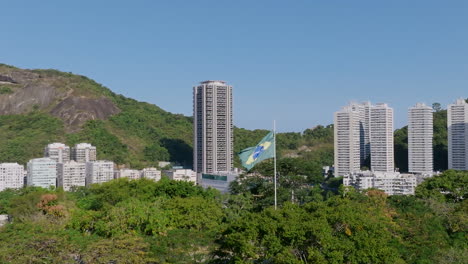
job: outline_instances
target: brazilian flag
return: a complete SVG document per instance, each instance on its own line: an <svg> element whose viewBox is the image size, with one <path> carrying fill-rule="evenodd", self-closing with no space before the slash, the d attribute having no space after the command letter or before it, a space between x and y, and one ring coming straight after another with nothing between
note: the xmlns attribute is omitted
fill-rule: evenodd
<svg viewBox="0 0 468 264"><path fill-rule="evenodd" d="M275 142L274 138L274 134L275 133L271 132L263 138L255 147L250 147L243 150L239 153L240 158L243 166L248 170L252 168L258 163L266 159L273 158L275 153L274 152L274 146Z"/></svg>

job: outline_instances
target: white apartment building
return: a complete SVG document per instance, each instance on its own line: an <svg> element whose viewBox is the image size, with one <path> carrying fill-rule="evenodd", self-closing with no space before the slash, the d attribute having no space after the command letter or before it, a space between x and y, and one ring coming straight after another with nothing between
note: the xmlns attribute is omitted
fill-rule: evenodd
<svg viewBox="0 0 468 264"><path fill-rule="evenodd" d="M231 171L233 168L233 125L232 112L232 86L227 85L225 81L204 81L198 86L193 87L194 123L193 132L194 130L194 171L201 173L210 173L222 171Z"/></svg>
<svg viewBox="0 0 468 264"><path fill-rule="evenodd" d="M88 143L80 143L75 145L72 149L72 151L71 155L72 159L78 162L84 162L84 163L92 161L96 161L97 153L96 147Z"/></svg>
<svg viewBox="0 0 468 264"><path fill-rule="evenodd" d="M352 186L359 190L363 190L371 188L374 188L382 190L389 195L414 195L417 184L417 179L415 175L409 174L401 174L397 172L379 172L363 171L346 175L343 180L343 184L346 186Z"/></svg>
<svg viewBox="0 0 468 264"><path fill-rule="evenodd" d="M169 179L173 180L182 181L186 181L196 183L197 181L197 174L195 171L187 169L175 169L177 170L165 171L165 173Z"/></svg>
<svg viewBox="0 0 468 264"><path fill-rule="evenodd" d="M370 112L370 139L371 161L371 170L377 172L394 172L394 149L393 128L394 130L393 121L393 109L386 104L380 104L372 105Z"/></svg>
<svg viewBox="0 0 468 264"><path fill-rule="evenodd" d="M361 166L365 164L366 159L370 158L370 116L371 102L363 102L361 103L351 103L350 105L353 110L357 111L359 115L360 141L360 148Z"/></svg>
<svg viewBox="0 0 468 264"><path fill-rule="evenodd" d="M140 179L141 175L141 171L133 169L129 169L125 168L125 169L116 170L115 173L115 177L116 179L121 178L127 178L135 180Z"/></svg>
<svg viewBox="0 0 468 264"><path fill-rule="evenodd" d="M349 106L347 106L334 114L334 141L335 177L343 176L349 173L360 171L361 158L360 157L360 119L359 112L354 110Z"/></svg>
<svg viewBox="0 0 468 264"><path fill-rule="evenodd" d="M18 189L23 187L24 183L24 166L17 163L0 163L0 191L2 191L6 189Z"/></svg>
<svg viewBox="0 0 468 264"><path fill-rule="evenodd" d="M56 160L49 158L39 158L30 160L27 164L27 186L35 186L39 187L48 188L51 186L56 186L57 175Z"/></svg>
<svg viewBox="0 0 468 264"><path fill-rule="evenodd" d="M97 161L91 161L86 163L86 186L97 183L101 183L109 181L113 179L114 179L114 163L111 161L99 160Z"/></svg>
<svg viewBox="0 0 468 264"><path fill-rule="evenodd" d="M421 103L419 103L409 109L408 114L408 166L409 172L421 174L426 174L433 175L433 109Z"/></svg>
<svg viewBox="0 0 468 264"><path fill-rule="evenodd" d="M58 163L62 163L70 161L70 147L62 143L53 143L47 145L44 150L44 157L50 158L54 160Z"/></svg>
<svg viewBox="0 0 468 264"><path fill-rule="evenodd" d="M453 104L448 105L447 111L448 141L448 168L458 170L468 170L468 105L464 99L460 98Z"/></svg>
<svg viewBox="0 0 468 264"><path fill-rule="evenodd" d="M73 186L79 187L80 186L85 186L86 180L86 163L72 161L64 163L57 163L57 186L62 188L66 191L70 191Z"/></svg>
<svg viewBox="0 0 468 264"><path fill-rule="evenodd" d="M161 178L161 171L155 168L144 168L141 172L141 177L143 178L150 179L155 181L159 181Z"/></svg>

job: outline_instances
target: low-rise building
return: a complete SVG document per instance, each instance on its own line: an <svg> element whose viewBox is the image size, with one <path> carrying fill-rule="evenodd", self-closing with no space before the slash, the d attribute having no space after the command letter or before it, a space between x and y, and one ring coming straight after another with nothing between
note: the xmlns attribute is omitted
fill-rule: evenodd
<svg viewBox="0 0 468 264"><path fill-rule="evenodd" d="M121 178L126 178L133 179L135 180L140 178L141 176L141 172L138 170L123 168L125 169L116 170L115 173L115 177L116 179Z"/></svg>
<svg viewBox="0 0 468 264"><path fill-rule="evenodd" d="M101 183L109 181L113 179L114 179L114 164L112 161L99 160L99 161L86 162L86 186L97 183Z"/></svg>
<svg viewBox="0 0 468 264"><path fill-rule="evenodd" d="M144 168L141 172L141 177L143 178L150 179L155 181L159 181L161 178L161 171L155 168Z"/></svg>
<svg viewBox="0 0 468 264"><path fill-rule="evenodd" d="M57 186L62 188L66 191L70 191L73 186L85 186L86 180L86 163L72 161L64 163L57 163Z"/></svg>
<svg viewBox="0 0 468 264"><path fill-rule="evenodd" d="M229 191L229 187L230 183L234 181L238 177L239 173L235 172L217 172L219 173L206 174L202 173L201 176L201 181L200 185L204 188L208 188L210 187L218 190L223 193L227 193Z"/></svg>
<svg viewBox="0 0 468 264"><path fill-rule="evenodd" d="M39 187L48 188L52 186L56 187L57 174L56 161L50 158L36 158L38 159L33 159L28 162L27 167L27 186L35 186Z"/></svg>
<svg viewBox="0 0 468 264"><path fill-rule="evenodd" d="M10 188L14 189L18 189L23 187L24 179L24 166L17 163L0 163L0 191Z"/></svg>
<svg viewBox="0 0 468 264"><path fill-rule="evenodd" d="M346 175L343 179L343 184L346 186L352 186L359 190L363 190L371 188L374 188L382 190L389 195L414 195L417 184L417 177L412 174L401 174L398 172L382 172L360 171L362 172L357 172Z"/></svg>
<svg viewBox="0 0 468 264"><path fill-rule="evenodd" d="M195 183L197 182L197 175L195 171L188 169L174 169L176 170L165 171L165 173L169 179L174 180L183 181L187 181Z"/></svg>

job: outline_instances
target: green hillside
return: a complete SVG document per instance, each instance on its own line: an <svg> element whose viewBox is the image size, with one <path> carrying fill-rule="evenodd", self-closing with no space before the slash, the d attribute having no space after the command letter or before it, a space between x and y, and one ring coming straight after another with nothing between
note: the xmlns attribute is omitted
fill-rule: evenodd
<svg viewBox="0 0 468 264"><path fill-rule="evenodd" d="M88 142L98 147L98 158L112 160L119 164L126 164L136 168L153 165L159 161L168 160L187 166L192 166L192 118L165 111L155 105L137 101L115 93L98 83L84 76L52 70L24 70L0 63L0 80L9 81L1 87L5 94L0 94L0 101L7 105L16 99L21 102L30 100L35 92L39 93L34 100L44 99L39 95L53 92L47 103L41 104L32 104L22 109L10 108L0 113L0 162L17 162L24 164L30 159L41 156L45 145L52 142L63 142L69 145L73 145L79 142ZM333 131L331 126L325 127L319 126L312 130L308 129L303 133L282 133L278 135L278 148L280 155L312 161L317 164L321 162L331 165L333 153ZM234 132L235 152L256 144L268 131L264 130L249 130L235 127ZM68 116L79 115L83 112L89 116L96 115L96 111L106 112L107 118L95 118L82 122L78 128ZM83 99L92 100L107 100L108 108L118 109L90 109L80 104ZM320 174L320 168L313 173ZM241 165L236 158L236 166ZM28 94L22 94L27 88ZM100 102L91 101L95 105Z"/></svg>

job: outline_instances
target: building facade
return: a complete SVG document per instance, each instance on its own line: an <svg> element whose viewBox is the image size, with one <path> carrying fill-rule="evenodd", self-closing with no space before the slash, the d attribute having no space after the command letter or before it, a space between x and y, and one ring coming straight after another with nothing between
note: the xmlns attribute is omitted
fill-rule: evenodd
<svg viewBox="0 0 468 264"><path fill-rule="evenodd" d="M114 163L111 161L99 160L97 161L91 161L86 163L86 186L97 183L101 183L109 181L113 179L114 179Z"/></svg>
<svg viewBox="0 0 468 264"><path fill-rule="evenodd" d="M79 187L80 186L85 186L86 180L86 163L72 161L64 163L57 163L57 186L62 188L66 191L70 191L73 186Z"/></svg>
<svg viewBox="0 0 468 264"><path fill-rule="evenodd" d="M232 87L228 85L223 81L205 81L193 88L194 118L194 125L193 129L194 133L194 170L199 173L210 173L224 171L231 171L233 168L233 131L232 108Z"/></svg>
<svg viewBox="0 0 468 264"><path fill-rule="evenodd" d="M75 145L72 149L71 158L77 162L82 162L84 163L92 161L96 161L97 155L97 151L96 147L88 143L80 143Z"/></svg>
<svg viewBox="0 0 468 264"><path fill-rule="evenodd" d="M166 176L170 179L173 180L182 181L186 181L196 183L197 181L197 174L195 171L187 169L174 169L176 170L165 171Z"/></svg>
<svg viewBox="0 0 468 264"><path fill-rule="evenodd" d="M133 169L121 169L115 171L115 178L126 178L135 180L140 179L141 175L141 171Z"/></svg>
<svg viewBox="0 0 468 264"><path fill-rule="evenodd" d="M62 143L54 143L47 145L44 150L44 157L50 158L54 160L58 163L62 163L69 162L70 160L70 147Z"/></svg>
<svg viewBox="0 0 468 264"><path fill-rule="evenodd" d="M360 140L360 116L358 111L354 110L351 106L347 106L334 114L334 142L335 176L343 176L349 173L356 172L360 170L361 159L360 155L361 151L360 149L361 145Z"/></svg>
<svg viewBox="0 0 468 264"><path fill-rule="evenodd" d="M18 189L23 187L24 179L24 166L17 163L0 163L0 191L2 191L9 188L14 189Z"/></svg>
<svg viewBox="0 0 468 264"><path fill-rule="evenodd" d="M343 184L346 186L352 186L359 190L365 190L371 188L379 189L383 191L389 195L414 195L417 184L417 179L415 175L409 174L401 174L397 172L378 172L364 171L362 172L353 173L346 175L343 179Z"/></svg>
<svg viewBox="0 0 468 264"><path fill-rule="evenodd" d="M204 188L211 188L219 190L222 193L228 193L230 184L233 180L234 182L240 173L233 171L231 172L224 172L213 174L202 174L201 177L201 183L200 185Z"/></svg>
<svg viewBox="0 0 468 264"><path fill-rule="evenodd" d="M155 181L159 181L161 178L161 171L155 168L144 168L141 172L141 177L143 178L150 179Z"/></svg>
<svg viewBox="0 0 468 264"><path fill-rule="evenodd" d="M370 107L370 140L371 162L371 170L377 172L394 172L394 156L393 113L393 109L386 104L377 104Z"/></svg>
<svg viewBox="0 0 468 264"><path fill-rule="evenodd" d="M360 140L360 152L361 166L366 165L366 163L370 157L370 116L371 102L364 102L362 103L351 103L350 105L352 109L358 112L359 118Z"/></svg>
<svg viewBox="0 0 468 264"><path fill-rule="evenodd" d="M30 160L27 164L27 179L26 181L28 186L35 186L39 187L48 188L52 186L56 187L57 173L56 160L49 158L38 158Z"/></svg>
<svg viewBox="0 0 468 264"><path fill-rule="evenodd" d="M448 105L447 112L448 140L448 168L458 170L468 170L468 105L464 99L459 99L453 104Z"/></svg>
<svg viewBox="0 0 468 264"><path fill-rule="evenodd" d="M433 174L433 109L421 103L419 103L409 109L408 114L408 171L413 173L424 174Z"/></svg>

